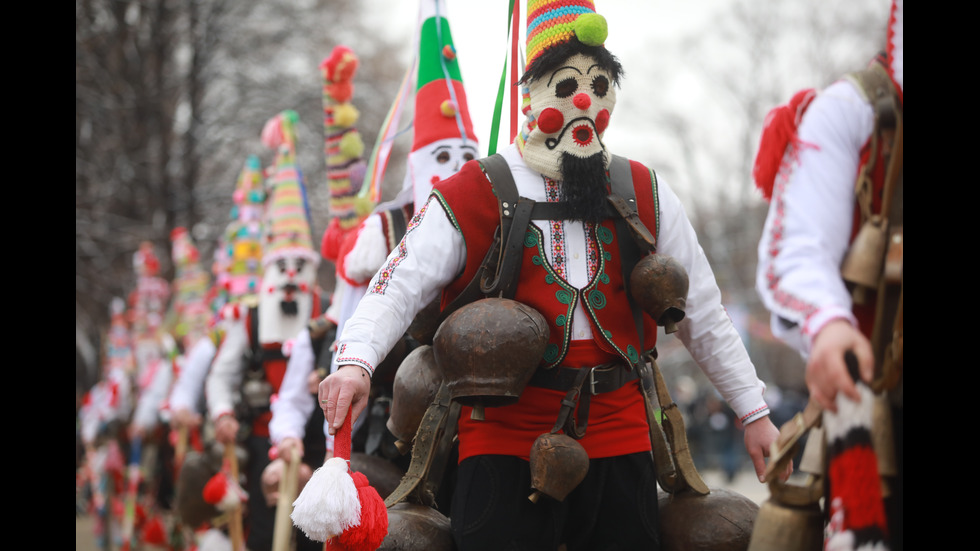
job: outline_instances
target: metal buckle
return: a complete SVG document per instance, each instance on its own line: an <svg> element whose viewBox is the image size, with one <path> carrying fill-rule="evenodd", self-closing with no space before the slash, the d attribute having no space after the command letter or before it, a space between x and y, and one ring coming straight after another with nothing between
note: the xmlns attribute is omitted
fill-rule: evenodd
<svg viewBox="0 0 980 551"><path fill-rule="evenodd" d="M601 372L605 372L618 367L618 364L614 363L606 363L608 364L603 364L590 368L589 379L590 395L594 396L598 394L595 387L597 383L595 374L597 370Z"/></svg>

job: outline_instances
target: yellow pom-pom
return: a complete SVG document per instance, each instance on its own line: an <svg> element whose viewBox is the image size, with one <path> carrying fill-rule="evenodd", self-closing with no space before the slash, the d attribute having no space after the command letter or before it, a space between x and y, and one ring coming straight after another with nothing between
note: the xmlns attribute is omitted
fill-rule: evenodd
<svg viewBox="0 0 980 551"><path fill-rule="evenodd" d="M353 126L357 121L359 117L359 112L353 104L349 103L344 103L334 107L333 114L333 125L338 127L347 128Z"/></svg>
<svg viewBox="0 0 980 551"><path fill-rule="evenodd" d="M455 103L447 99L442 102L440 106L440 110L442 115L446 117L453 117L456 115L457 111Z"/></svg>
<svg viewBox="0 0 980 551"><path fill-rule="evenodd" d="M608 32L607 23L604 17L596 13L587 13L579 16L574 24L574 32L579 41L589 46L598 46L603 44L607 38Z"/></svg>

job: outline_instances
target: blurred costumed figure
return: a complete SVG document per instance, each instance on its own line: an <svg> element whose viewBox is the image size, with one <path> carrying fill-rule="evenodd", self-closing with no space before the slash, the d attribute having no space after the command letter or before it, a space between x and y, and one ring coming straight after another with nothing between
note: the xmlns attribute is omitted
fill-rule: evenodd
<svg viewBox="0 0 980 551"><path fill-rule="evenodd" d="M770 204L759 246L755 288L771 315L771 332L805 358L805 377L810 401L801 416L785 424L779 450L787 457L800 436L809 430L803 455L826 458L801 467L817 487L810 502L791 506L811 506L823 522L823 535L816 531L806 544L834 551L904 548L903 373L903 152L904 0L892 0L887 19L885 48L862 70L851 72L823 89L800 89L786 104L774 108L766 117L753 170L755 184ZM771 504L779 503L780 492L772 491ZM760 538L769 532L756 528Z"/></svg>
<svg viewBox="0 0 980 551"><path fill-rule="evenodd" d="M214 424L216 441L226 447L241 443L248 459L242 470L247 499L246 547L254 551L271 549L276 505L267 503L261 488L261 474L270 461L269 421L271 417L270 405L275 400L284 376L289 352L283 346L299 333L311 319L321 313L317 271L320 259L313 247L309 210L302 175L296 163L296 125L298 121L295 111L284 111L267 121L261 136L265 145L276 152L275 163L270 173L269 194L263 223L262 256L263 276L258 290L257 305L243 309L239 318L226 320L225 332L206 382L206 396L209 416ZM299 534L298 547L308 543Z"/></svg>
<svg viewBox="0 0 980 551"><path fill-rule="evenodd" d="M100 548L107 549L116 546L121 538L121 499L124 486L124 448L126 437L125 431L131 418L133 395L132 380L136 365L124 299L117 297L112 300L110 308L110 326L103 339L102 370L100 378L84 395L79 413L82 440L85 451L84 475L83 479L88 488L90 511L95 517L95 539Z"/></svg>
<svg viewBox="0 0 980 551"><path fill-rule="evenodd" d="M203 498L204 485L221 469L223 451L221 444L215 445L212 423L205 416L207 409L204 390L205 381L228 324L238 324L249 307L255 304L262 273L262 241L266 194L260 159L252 154L246 160L235 182L228 224L221 235L215 248L211 267L212 283L207 298L210 319L207 338L198 339L181 368L169 399L173 425L176 430L186 432L189 437L188 450L182 461L178 484L177 509L182 521L191 532L190 536L202 551L221 549L231 545L221 521L229 517Z"/></svg>
<svg viewBox="0 0 980 551"><path fill-rule="evenodd" d="M123 547L131 547L141 544L141 532L150 514L158 509L168 509L172 498L172 481L159 480L155 475L158 468L161 449L169 445L161 415L173 375L173 360L177 353L177 344L165 324L172 293L170 285L161 275L160 259L152 243L144 240L133 258L134 270L137 276L136 287L130 294L129 303L130 325L137 364L136 383L136 401L129 427L129 441L126 492L123 526Z"/></svg>

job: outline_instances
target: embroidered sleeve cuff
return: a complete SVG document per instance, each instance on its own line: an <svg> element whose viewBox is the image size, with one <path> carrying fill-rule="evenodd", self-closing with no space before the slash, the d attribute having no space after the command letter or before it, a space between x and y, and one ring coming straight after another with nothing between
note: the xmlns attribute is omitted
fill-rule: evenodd
<svg viewBox="0 0 980 551"><path fill-rule="evenodd" d="M769 406L765 406L740 417L740 422L744 425L748 424L758 419L766 416L770 414Z"/></svg>
<svg viewBox="0 0 980 551"><path fill-rule="evenodd" d="M339 345L335 357L335 361L338 366L352 364L360 366L367 371L372 378L375 370L375 362L372 360L374 355L370 348L345 343Z"/></svg>
<svg viewBox="0 0 980 551"><path fill-rule="evenodd" d="M837 306L823 307L806 319L804 327L804 335L808 352L812 345L813 339L828 322L838 319L845 319L855 326L857 326L857 321L851 310Z"/></svg>

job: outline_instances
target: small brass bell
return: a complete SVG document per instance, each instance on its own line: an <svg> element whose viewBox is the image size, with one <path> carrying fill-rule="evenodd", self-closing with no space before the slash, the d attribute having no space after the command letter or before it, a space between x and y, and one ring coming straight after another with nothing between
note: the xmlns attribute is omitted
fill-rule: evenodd
<svg viewBox="0 0 980 551"><path fill-rule="evenodd" d="M878 215L871 217L863 224L842 263L841 272L843 279L855 286L854 297L855 302L863 304L866 300L865 294L868 289L876 289L882 271L885 255L888 248L888 236L887 221Z"/></svg>
<svg viewBox="0 0 980 551"><path fill-rule="evenodd" d="M823 544L823 514L818 504L796 506L777 503L770 499L760 506L747 551L821 551Z"/></svg>
<svg viewBox="0 0 980 551"><path fill-rule="evenodd" d="M538 437L532 447L529 457L532 481L532 486L535 490L528 498L536 503L542 493L562 502L568 494L580 484L588 472L589 460L587 453L580 443L566 434L545 433Z"/></svg>
<svg viewBox="0 0 980 551"><path fill-rule="evenodd" d="M671 256L658 253L654 253L641 259L634 268L630 277L630 292L642 309L649 315L669 334L677 330L676 324L685 318L686 300L689 288L689 280L685 267Z"/></svg>

